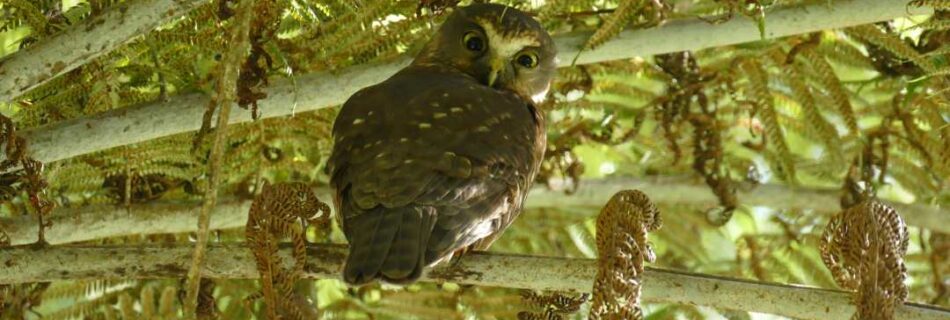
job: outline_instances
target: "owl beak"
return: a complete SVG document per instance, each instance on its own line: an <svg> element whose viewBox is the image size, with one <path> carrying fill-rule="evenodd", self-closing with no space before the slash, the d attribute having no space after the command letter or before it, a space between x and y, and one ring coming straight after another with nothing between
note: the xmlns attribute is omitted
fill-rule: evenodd
<svg viewBox="0 0 950 320"><path fill-rule="evenodd" d="M493 87L498 78L499 74L504 70L505 66L505 62L503 59L499 59L495 58L497 59L492 59L491 64L491 68L488 77L487 83L489 87Z"/></svg>

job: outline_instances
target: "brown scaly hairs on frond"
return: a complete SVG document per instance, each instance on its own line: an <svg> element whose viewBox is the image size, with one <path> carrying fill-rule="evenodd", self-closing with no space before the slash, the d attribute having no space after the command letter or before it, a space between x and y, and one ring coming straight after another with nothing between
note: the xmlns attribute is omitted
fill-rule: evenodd
<svg viewBox="0 0 950 320"><path fill-rule="evenodd" d="M307 257L305 232L307 225L322 228L329 227L330 207L326 204L321 202L314 194L311 187L303 183L284 183L273 185L265 182L260 194L252 203L245 231L248 245L254 255L258 271L261 275L262 293L267 310L268 319L278 319L278 315L286 319L303 319L304 312L299 305L292 302L299 300L295 297L294 284L302 276ZM293 244L293 255L295 262L292 269L284 271L282 260L278 254L278 241L284 237L290 237ZM255 299L260 297L256 295L247 299Z"/></svg>
<svg viewBox="0 0 950 320"><path fill-rule="evenodd" d="M280 10L276 1L256 1L254 11L255 15L251 24L249 38L251 50L241 69L238 81L237 94L237 102L240 107L251 109L253 119L257 120L260 116L258 101L268 96L263 91L263 87L267 85L267 71L273 67L273 59L265 50L264 46L272 39L276 38L276 34L280 21ZM221 6L228 8L222 0Z"/></svg>
<svg viewBox="0 0 950 320"><path fill-rule="evenodd" d="M227 66L241 65L235 84L237 96L235 99L241 107L251 107L253 119L258 117L257 100L264 98L266 94L261 93L258 86L266 84L266 72L260 67L258 60L263 57L269 68L271 64L269 57L260 46L264 41L261 37L265 34L273 34L272 26L276 9L268 6L274 1L256 1L252 10L256 13L247 26L249 31L247 40L252 52L245 59L245 52L240 52L230 55L224 55L228 61L222 61L220 65ZM230 84L222 80L228 78L223 75L229 72L229 67L217 68L216 71L224 74L217 76L219 80L214 82L217 87L213 89L220 94L214 94L203 115L202 124L193 141L192 149L197 151L205 136L212 131L212 118L223 103L230 103L230 101L215 101L219 99L228 99L219 93L230 90ZM231 18L235 15L234 10L229 7L238 4L231 0L217 0L217 17L221 23L242 23ZM241 25L232 25L238 29Z"/></svg>
<svg viewBox="0 0 950 320"><path fill-rule="evenodd" d="M55 207L55 203L46 199L46 189L48 185L42 174L44 168L44 164L27 155L27 141L18 135L16 126L10 118L0 115L0 144L4 145L3 151L5 158L0 164L0 172L6 171L22 165L22 170L0 174L0 201L7 202L22 192L26 193L28 205L27 209L37 216L38 226L38 238L36 244L41 245L46 245L44 230L52 225L50 221L44 221L44 217Z"/></svg>
<svg viewBox="0 0 950 320"><path fill-rule="evenodd" d="M642 319L643 315L639 305L641 277L644 270L643 265L644 261L654 262L655 256L647 239L647 233L657 230L661 227L662 221L658 210L645 194L636 190L624 190L614 195L603 208L597 219L597 232L596 239L598 251L598 270L593 289L594 294L590 317L592 319Z"/></svg>
<svg viewBox="0 0 950 320"><path fill-rule="evenodd" d="M552 292L548 294L540 294L532 290L521 290L522 300L533 310L527 311L522 311L518 313L518 320L547 320L562 319L567 315L577 312L583 303L587 302L589 298L589 294L585 293L575 296L557 292Z"/></svg>
<svg viewBox="0 0 950 320"><path fill-rule="evenodd" d="M907 298L908 290L904 283L907 273L903 258L907 250L909 236L903 220L894 209L876 200L870 199L843 211L833 217L823 233L819 247L823 261L831 272L839 286L855 291L853 301L857 306L857 311L851 319L873 319L887 320L894 319L894 311Z"/></svg>

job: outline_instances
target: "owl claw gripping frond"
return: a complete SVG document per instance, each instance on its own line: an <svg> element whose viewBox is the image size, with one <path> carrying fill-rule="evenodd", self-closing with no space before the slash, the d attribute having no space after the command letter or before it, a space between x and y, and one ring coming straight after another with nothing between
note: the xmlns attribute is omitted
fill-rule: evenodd
<svg viewBox="0 0 950 320"><path fill-rule="evenodd" d="M355 286L379 279L393 283L409 283L419 278L424 269L468 248L483 250L508 227L521 210L523 201L539 168L545 145L544 117L531 106L546 95L556 68L554 43L538 22L517 9L492 4L478 4L455 10L410 65L382 83L360 90L344 104L334 124L333 132L335 144L327 166L332 186L336 191L335 204L351 249L343 271L343 280Z"/></svg>

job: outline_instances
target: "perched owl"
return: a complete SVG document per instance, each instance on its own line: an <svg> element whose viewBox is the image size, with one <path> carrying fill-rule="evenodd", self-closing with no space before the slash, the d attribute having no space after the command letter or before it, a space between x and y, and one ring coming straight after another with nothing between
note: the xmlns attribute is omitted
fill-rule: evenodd
<svg viewBox="0 0 950 320"><path fill-rule="evenodd" d="M551 38L536 21L521 11L501 5L476 4L455 10L410 65L383 82L360 90L345 102L333 126L334 147L328 163L337 211L350 247L343 273L345 282L356 285L379 279L392 283L407 283L419 278L424 268L450 257L459 250L485 250L518 215L543 157L545 146L544 120L537 107L546 95L556 70L556 51Z"/></svg>

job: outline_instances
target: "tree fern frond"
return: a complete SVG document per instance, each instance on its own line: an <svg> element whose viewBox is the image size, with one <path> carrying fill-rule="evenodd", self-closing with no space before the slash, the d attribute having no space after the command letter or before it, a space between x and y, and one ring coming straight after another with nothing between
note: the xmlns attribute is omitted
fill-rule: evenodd
<svg viewBox="0 0 950 320"><path fill-rule="evenodd" d="M867 70L874 69L869 57L855 46L841 39L837 39L833 41L822 42L817 48L818 52L827 59L834 63L855 68L862 70Z"/></svg>
<svg viewBox="0 0 950 320"><path fill-rule="evenodd" d="M940 187L936 182L934 177L931 172L926 171L922 165L900 156L891 156L888 160L888 174L894 178L902 186L917 195L928 196L938 192Z"/></svg>
<svg viewBox="0 0 950 320"><path fill-rule="evenodd" d="M786 181L791 182L795 180L795 167L791 153L788 147L783 133L778 121L778 116L775 110L774 99L768 88L768 76L765 70L758 64L750 60L746 60L739 64L741 70L745 73L748 78L747 87L747 94L753 99L756 104L757 115L762 121L769 143L776 151L780 165L777 169L779 175Z"/></svg>
<svg viewBox="0 0 950 320"><path fill-rule="evenodd" d="M885 49L900 58L908 60L913 62L929 73L930 72L936 71L936 67L930 60L923 56L912 47L897 36L883 31L873 25L862 25L846 29L845 31L848 35L871 43Z"/></svg>
<svg viewBox="0 0 950 320"><path fill-rule="evenodd" d="M124 295L128 294L126 290L115 290L113 291L107 291L100 295L89 298L82 299L71 304L64 308L52 312L48 314L44 315L43 319L58 320L67 320L86 317L99 312L103 308L111 308L115 298Z"/></svg>
<svg viewBox="0 0 950 320"><path fill-rule="evenodd" d="M32 29L34 36L38 37L42 37L46 35L48 22L43 12L38 9L31 1L21 0L3 0L4 7L16 9L12 16L21 19Z"/></svg>
<svg viewBox="0 0 950 320"><path fill-rule="evenodd" d="M587 41L584 46L587 49L593 49L598 47L620 33L628 22L638 13L638 9L644 5L645 1L641 0L624 0L619 3L614 11L595 32Z"/></svg>
<svg viewBox="0 0 950 320"><path fill-rule="evenodd" d="M790 65L785 68L783 74L782 81L790 87L792 93L792 97L798 102L802 109L805 119L809 125L815 127L830 156L839 160L843 159L840 148L840 138L833 124L827 121L820 111L809 87L805 82L798 67L794 65Z"/></svg>
<svg viewBox="0 0 950 320"><path fill-rule="evenodd" d="M823 88L829 95L834 102L838 109L838 113L842 116L848 128L851 132L858 133L857 118L848 97L848 94L845 90L831 67L825 59L819 54L813 50L805 50L801 56L805 58L809 63L814 72L810 73L822 84Z"/></svg>

